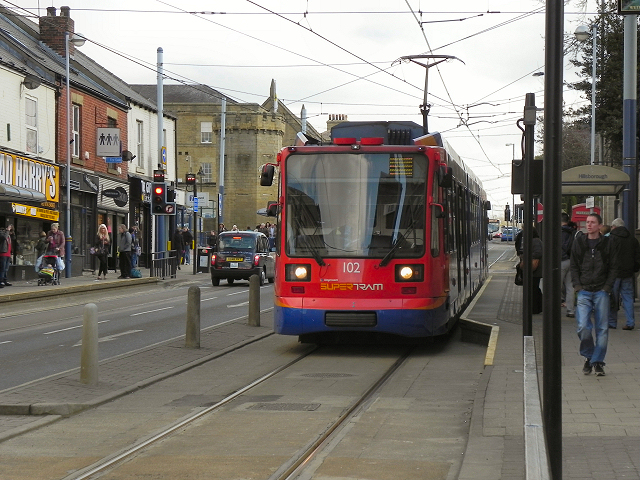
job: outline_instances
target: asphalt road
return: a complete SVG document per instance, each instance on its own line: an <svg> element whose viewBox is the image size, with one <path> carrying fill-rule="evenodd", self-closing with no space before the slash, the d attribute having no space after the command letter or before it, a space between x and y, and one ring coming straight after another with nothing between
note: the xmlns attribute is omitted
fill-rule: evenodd
<svg viewBox="0 0 640 480"><path fill-rule="evenodd" d="M83 314L86 303L95 303L98 309L99 335L99 359L104 360L180 336L185 335L188 289L192 284L178 284L173 286L152 285L133 287L129 290L104 290L97 298L95 293L87 294L67 295L53 299L16 303L0 314L0 364L4 373L0 376L0 391L31 381L79 367L80 361ZM201 330L248 314L249 282L237 282L233 285L222 284L218 287L212 287L210 281L197 285L201 290ZM261 290L261 310L273 307L273 285L265 285Z"/></svg>

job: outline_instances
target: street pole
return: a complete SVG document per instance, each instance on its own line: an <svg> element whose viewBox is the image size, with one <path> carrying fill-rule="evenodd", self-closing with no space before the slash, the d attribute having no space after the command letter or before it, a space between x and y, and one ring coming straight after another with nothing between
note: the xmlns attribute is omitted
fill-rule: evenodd
<svg viewBox="0 0 640 480"><path fill-rule="evenodd" d="M543 178L544 182L543 195L544 214L543 229L543 256L542 260L544 285L543 318L543 423L552 480L562 480L562 363L561 326L563 322L561 315L561 281L560 276L561 254L561 234L562 140L563 90L564 4L563 0L546 0L545 35L544 147L545 147Z"/></svg>
<svg viewBox="0 0 640 480"><path fill-rule="evenodd" d="M65 278L71 278L71 272L72 238L71 223L71 190L70 186L71 178L71 150L72 146L71 129L71 112L70 72L70 60L69 47L70 39L69 32L65 30L65 53L66 97L67 124L66 139L67 139L66 152L66 222L65 229L66 233L65 246Z"/></svg>
<svg viewBox="0 0 640 480"><path fill-rule="evenodd" d="M162 161L163 141L163 68L163 51L162 47L157 47L157 107L158 111L157 116L157 129L158 165L158 169L164 171L164 165ZM155 220L156 244L156 252L164 252L166 247L165 234L165 215L151 215Z"/></svg>
<svg viewBox="0 0 640 480"><path fill-rule="evenodd" d="M636 129L637 122L636 118L637 98L637 15L624 15L624 67L623 100L623 170L630 178L629 187L622 192L622 199L623 203L622 216L626 226L633 234L637 226L637 202L638 176L636 160Z"/></svg>
<svg viewBox="0 0 640 480"><path fill-rule="evenodd" d="M590 164L595 165L595 126L596 104L596 76L597 54L597 28L594 23L592 30L592 84L591 101L592 105L591 116L591 134L590 157Z"/></svg>
<svg viewBox="0 0 640 480"><path fill-rule="evenodd" d="M532 236L533 216L537 213L533 209L537 206L533 200L532 187L531 183L533 179L532 171L534 156L536 115L537 111L535 104L535 94L527 93L525 98L524 118L525 132L524 167L524 205L522 238L523 260L523 317L523 336L532 336L532 315L533 293L531 286L532 282L532 252L533 234Z"/></svg>
<svg viewBox="0 0 640 480"><path fill-rule="evenodd" d="M225 163L225 150L226 128L226 97L223 97L221 101L221 120L220 143L219 169L218 188L218 237L220 233L220 226L223 222L224 179Z"/></svg>
<svg viewBox="0 0 640 480"><path fill-rule="evenodd" d="M194 207L193 211L194 225L194 231L193 235L194 239L194 254L192 259L193 269L193 274L196 275L197 273L197 268L199 260L198 255L198 211L200 207L198 199L197 182L198 182L197 178L200 173L201 175L201 169L196 176L195 175L196 179L194 183ZM190 246L187 247L190 248Z"/></svg>

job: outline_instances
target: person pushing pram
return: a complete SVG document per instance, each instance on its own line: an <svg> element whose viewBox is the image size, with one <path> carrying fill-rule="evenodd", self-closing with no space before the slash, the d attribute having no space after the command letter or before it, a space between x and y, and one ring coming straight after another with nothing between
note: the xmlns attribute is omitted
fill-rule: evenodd
<svg viewBox="0 0 640 480"><path fill-rule="evenodd" d="M63 259L65 250L65 236L59 229L59 223L52 223L50 231L46 235L47 248L44 255L41 256L36 260L35 269L39 276L38 285L52 284L55 285L60 285L60 273L65 267Z"/></svg>

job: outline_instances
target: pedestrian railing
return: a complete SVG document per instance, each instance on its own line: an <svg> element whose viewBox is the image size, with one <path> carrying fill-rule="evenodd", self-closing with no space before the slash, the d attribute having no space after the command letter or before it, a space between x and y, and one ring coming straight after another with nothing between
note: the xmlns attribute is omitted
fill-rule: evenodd
<svg viewBox="0 0 640 480"><path fill-rule="evenodd" d="M168 278L176 278L178 263L177 253L174 249L169 251L159 252L152 252L152 262L150 268L150 276L163 279Z"/></svg>

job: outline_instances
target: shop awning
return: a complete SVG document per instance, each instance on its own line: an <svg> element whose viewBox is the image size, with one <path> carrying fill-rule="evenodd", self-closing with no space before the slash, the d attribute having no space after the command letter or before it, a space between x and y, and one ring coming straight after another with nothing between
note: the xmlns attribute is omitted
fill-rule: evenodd
<svg viewBox="0 0 640 480"><path fill-rule="evenodd" d="M616 196L628 187L630 180L629 175L618 169L600 165L585 165L565 170L562 173L562 195L589 195L602 196L611 195Z"/></svg>
<svg viewBox="0 0 640 480"><path fill-rule="evenodd" d="M0 184L0 201L16 201L16 200L32 202L42 202L46 201L46 196L40 192L35 190L4 184Z"/></svg>

